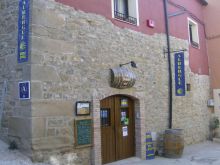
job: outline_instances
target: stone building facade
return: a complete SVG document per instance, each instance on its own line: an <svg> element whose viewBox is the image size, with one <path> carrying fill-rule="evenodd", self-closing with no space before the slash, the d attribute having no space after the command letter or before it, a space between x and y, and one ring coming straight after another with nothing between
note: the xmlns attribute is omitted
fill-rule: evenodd
<svg viewBox="0 0 220 165"><path fill-rule="evenodd" d="M219 16L220 2L216 0L212 0L214 1L210 1L208 6L205 8L204 9L205 24L207 28L208 29L206 29L207 41L209 56L210 76L211 87L214 104L215 115L219 117L220 117L220 76L218 72L219 70L219 62L220 64L219 56L219 52L220 50L218 44L220 40L220 35L219 24L216 22L219 22ZM218 129L218 136L220 136L220 129Z"/></svg>
<svg viewBox="0 0 220 165"><path fill-rule="evenodd" d="M17 64L17 38L18 0L0 0L0 10L0 33L1 37L0 50L0 80L4 94L4 101L1 108L1 137L9 142L15 140L22 151L31 157L35 161L49 161L53 155L67 155L76 154L75 164L102 164L100 116L100 101L107 97L115 95L124 95L133 99L135 104L134 108L135 116L135 156L145 159L145 132L161 132L168 128L168 66L167 55L163 53L166 46L166 37L164 33L157 33L150 35L116 26L108 19L100 15L81 11L51 0L32 0L31 5L29 61L21 64ZM210 97L209 76L192 72L189 63L189 41L171 36L172 50L181 50L186 49L185 56L185 73L186 83L191 84L191 90L186 92L186 97L173 97L173 128L179 128L184 129L185 144L191 144L206 140L209 136L209 118L211 114L206 102ZM136 74L137 78L134 87L127 89L115 89L110 86L110 69L129 61L135 61L138 67L137 69L129 68ZM92 118L93 124L93 143L92 147L79 148L75 147L74 119ZM18 81L29 80L31 85L31 100L18 100ZM75 115L75 105L76 101L91 101L91 116L81 117ZM174 55L172 53L172 66L174 71Z"/></svg>

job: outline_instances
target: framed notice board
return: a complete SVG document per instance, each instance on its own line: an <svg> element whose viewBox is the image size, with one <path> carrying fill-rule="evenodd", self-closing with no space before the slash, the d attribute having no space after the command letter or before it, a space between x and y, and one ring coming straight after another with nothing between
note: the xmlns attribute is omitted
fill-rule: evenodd
<svg viewBox="0 0 220 165"><path fill-rule="evenodd" d="M74 124L75 128L74 131L75 129L75 146L76 148L92 146L92 132L93 134L92 127L92 119L88 118L90 119L76 119Z"/></svg>

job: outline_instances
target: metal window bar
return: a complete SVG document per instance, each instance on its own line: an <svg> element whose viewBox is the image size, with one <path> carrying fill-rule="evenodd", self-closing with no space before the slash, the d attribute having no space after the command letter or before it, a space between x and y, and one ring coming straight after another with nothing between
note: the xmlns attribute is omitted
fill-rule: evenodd
<svg viewBox="0 0 220 165"><path fill-rule="evenodd" d="M137 18L132 17L126 14L121 13L117 11L114 11L114 14L115 18L128 22L132 24L138 25L137 24Z"/></svg>
<svg viewBox="0 0 220 165"><path fill-rule="evenodd" d="M100 113L101 123L102 128L103 127L107 127L111 125L110 116L110 109L101 109Z"/></svg>

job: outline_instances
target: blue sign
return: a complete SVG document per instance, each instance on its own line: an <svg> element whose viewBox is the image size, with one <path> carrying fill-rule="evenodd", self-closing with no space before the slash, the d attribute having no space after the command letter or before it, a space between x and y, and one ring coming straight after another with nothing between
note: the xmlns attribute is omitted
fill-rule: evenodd
<svg viewBox="0 0 220 165"><path fill-rule="evenodd" d="M28 51L29 33L29 0L19 0L19 6L18 23L18 63L28 62Z"/></svg>
<svg viewBox="0 0 220 165"><path fill-rule="evenodd" d="M155 155L154 153L154 149L152 139L151 133L149 132L147 132L146 135L146 160L149 160L154 159Z"/></svg>
<svg viewBox="0 0 220 165"><path fill-rule="evenodd" d="M176 96L185 96L185 70L184 57L184 53L182 52L180 52L175 54L175 90Z"/></svg>
<svg viewBox="0 0 220 165"><path fill-rule="evenodd" d="M19 82L19 99L23 100L28 99L30 99L30 81L25 81L23 82Z"/></svg>

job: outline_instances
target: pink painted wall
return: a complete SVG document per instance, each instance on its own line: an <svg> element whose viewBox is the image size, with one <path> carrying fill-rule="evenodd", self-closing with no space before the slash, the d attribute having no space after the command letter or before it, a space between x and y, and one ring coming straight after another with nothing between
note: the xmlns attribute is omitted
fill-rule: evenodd
<svg viewBox="0 0 220 165"><path fill-rule="evenodd" d="M209 63L210 68L211 84L212 89L220 89L220 1L218 0L210 0L209 3L209 5L205 8L204 9L204 15L206 27L207 41L208 45Z"/></svg>
<svg viewBox="0 0 220 165"><path fill-rule="evenodd" d="M151 35L155 33L165 33L163 2L163 0L139 0L139 14L140 26L137 26L122 22L112 18L112 13L111 0L73 0L75 1L67 0L56 0L56 1L73 7L76 9L88 12L99 14L104 16L109 19L117 26L124 28L128 28L147 34ZM169 0L184 7L189 11L189 12L177 17L170 18L170 31L171 35L180 38L188 40L188 27L187 17L190 17L190 13L193 13L199 20L203 21L202 5L200 4L198 0ZM205 39L204 26L201 24L199 24L200 44L200 48L198 49L190 46L189 50L190 54L190 66L193 72L195 73L207 75L209 74L207 53L206 48L206 43ZM151 19L155 21L157 27L153 28L146 27L146 19ZM179 8L172 6L174 5L169 5L168 9L170 13L181 10Z"/></svg>
<svg viewBox="0 0 220 165"><path fill-rule="evenodd" d="M197 0L169 0L174 3L180 5L186 9L188 11L185 14L178 16L170 18L170 32L172 36L174 36L188 40L189 37L188 32L188 17L192 19L198 23L199 31L199 42L200 44L199 49L191 46L189 47L190 59L189 61L191 70L195 73L208 75L209 73L208 62L207 51L205 35L205 28L204 23L203 10L204 6L200 5ZM169 5L169 12L171 13L182 10L173 5Z"/></svg>

